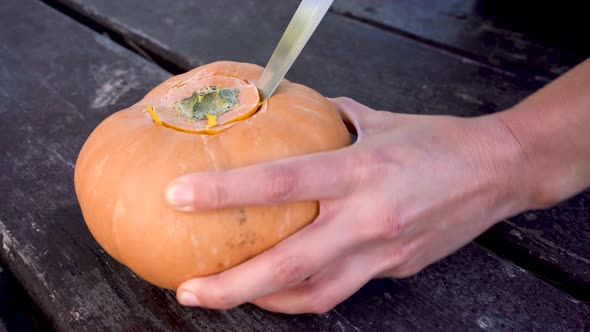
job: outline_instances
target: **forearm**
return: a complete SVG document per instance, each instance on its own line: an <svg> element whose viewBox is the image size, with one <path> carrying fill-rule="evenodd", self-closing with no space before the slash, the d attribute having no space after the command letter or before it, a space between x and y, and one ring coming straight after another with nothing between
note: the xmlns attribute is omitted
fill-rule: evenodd
<svg viewBox="0 0 590 332"><path fill-rule="evenodd" d="M572 196L590 186L590 58L512 108L497 115L508 128L523 149L525 173L524 186L531 189L532 202L530 208L539 208L553 205Z"/></svg>

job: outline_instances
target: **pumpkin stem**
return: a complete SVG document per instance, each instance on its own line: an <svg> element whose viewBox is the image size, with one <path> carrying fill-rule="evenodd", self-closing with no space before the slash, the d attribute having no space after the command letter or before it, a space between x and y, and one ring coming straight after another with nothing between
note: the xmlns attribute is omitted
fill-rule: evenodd
<svg viewBox="0 0 590 332"><path fill-rule="evenodd" d="M220 88L212 85L200 89L194 92L190 97L177 101L174 105L178 116L182 117L189 120L199 120L210 119L210 116L215 116L226 112L236 107L239 103L238 97L239 91L238 89L226 88Z"/></svg>

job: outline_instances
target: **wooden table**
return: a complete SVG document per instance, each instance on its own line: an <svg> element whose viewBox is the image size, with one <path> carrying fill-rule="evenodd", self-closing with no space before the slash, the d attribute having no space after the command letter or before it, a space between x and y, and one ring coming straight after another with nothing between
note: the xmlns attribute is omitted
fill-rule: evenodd
<svg viewBox="0 0 590 332"><path fill-rule="evenodd" d="M126 330L149 331L196 330L219 331L289 330L300 331L469 330L589 330L590 322L590 192L582 193L552 209L528 212L502 222L453 255L404 280L374 280L328 314L291 316L272 314L250 305L227 311L188 309L177 305L173 293L150 286L108 256L92 238L85 225L73 190L73 168L81 144L104 117L133 103L165 78L204 63L222 59L265 64L299 1L95 0L3 0L0 6L0 169L0 230L2 271L0 275L0 331L18 329L81 331ZM536 13L498 1L415 1L338 0L288 75L288 79L305 84L328 96L348 95L377 109L411 113L474 116L495 112L509 107L590 55L587 26L576 8L557 10L536 5ZM543 24L548 17L559 23L547 30Z"/></svg>

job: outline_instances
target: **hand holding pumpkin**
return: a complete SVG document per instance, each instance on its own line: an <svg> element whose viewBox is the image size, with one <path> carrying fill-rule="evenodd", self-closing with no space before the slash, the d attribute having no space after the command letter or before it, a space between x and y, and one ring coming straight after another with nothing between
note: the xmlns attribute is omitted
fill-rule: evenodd
<svg viewBox="0 0 590 332"><path fill-rule="evenodd" d="M218 61L170 78L154 88L139 102L109 116L97 126L82 147L76 163L74 178L76 193L87 227L104 250L139 276L158 287L177 289L180 303L226 309L249 301L272 311L291 313L324 312L341 302L374 277L405 277L413 274L464 245L498 220L526 209L550 206L590 186L590 94L590 61L585 62L507 111L472 119L437 116L420 116L377 112L344 97L330 102L308 87L284 80L271 100L261 102L254 84L264 69L253 64ZM358 141L352 146L342 118L357 130ZM164 204L162 194L165 190L174 208Z"/></svg>
<svg viewBox="0 0 590 332"><path fill-rule="evenodd" d="M167 197L173 206L184 211L192 211L251 205L259 205L296 201L320 201L320 212L315 221L269 250L237 266L219 274L185 281L178 289L178 299L181 304L226 309L249 301L268 310L286 313L325 312L346 299L371 279L378 277L408 277L463 246L496 222L529 206L530 195L523 191L524 169L518 165L524 158L521 147L496 115L471 119L437 116L406 115L375 111L346 98L332 99L345 121L356 128L358 139L354 145L336 150L297 157L218 173L195 173L179 178L168 188Z"/></svg>

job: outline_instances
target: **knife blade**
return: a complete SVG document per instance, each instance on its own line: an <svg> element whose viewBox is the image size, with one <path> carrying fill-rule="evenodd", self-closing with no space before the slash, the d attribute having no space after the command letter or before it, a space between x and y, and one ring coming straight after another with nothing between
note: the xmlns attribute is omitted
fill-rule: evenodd
<svg viewBox="0 0 590 332"><path fill-rule="evenodd" d="M267 100L274 92L314 32L334 0L303 0L296 11L268 62L262 75L256 84L261 96L262 101Z"/></svg>

